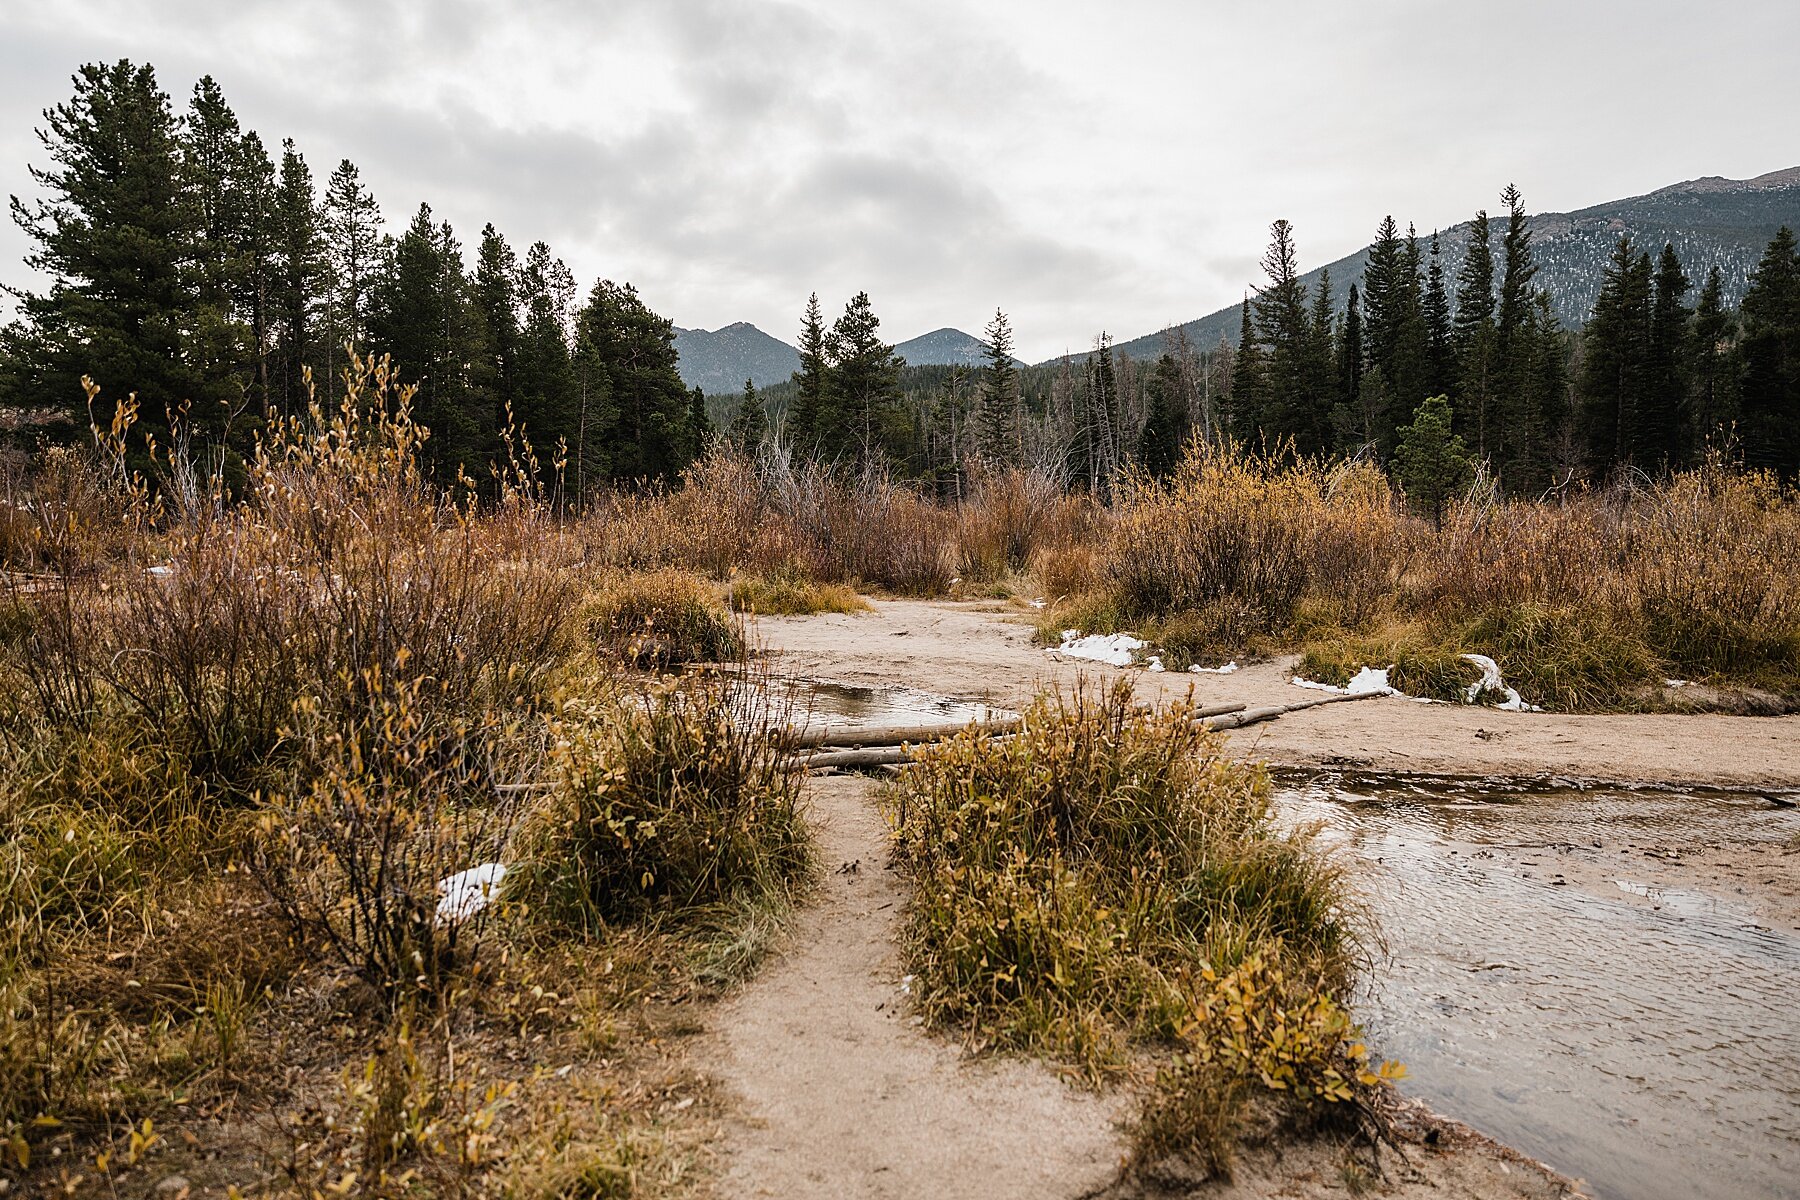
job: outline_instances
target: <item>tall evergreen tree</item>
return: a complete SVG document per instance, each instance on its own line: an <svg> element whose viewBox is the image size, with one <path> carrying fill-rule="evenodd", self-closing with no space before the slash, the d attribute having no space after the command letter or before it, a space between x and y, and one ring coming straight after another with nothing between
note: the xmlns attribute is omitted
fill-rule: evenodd
<svg viewBox="0 0 1800 1200"><path fill-rule="evenodd" d="M360 347L367 337L374 276L381 257L381 214L374 196L363 186L358 168L345 158L329 178L325 195L323 223L330 277L326 319L330 338L326 355L328 372L334 375L342 364L341 346L349 342Z"/></svg>
<svg viewBox="0 0 1800 1200"><path fill-rule="evenodd" d="M1263 398L1264 354L1252 322L1250 301L1247 297L1242 303L1240 335L1231 378L1229 402L1229 425L1236 439L1247 444L1255 442L1262 422Z"/></svg>
<svg viewBox="0 0 1800 1200"><path fill-rule="evenodd" d="M1649 333L1651 302L1651 266L1648 256L1636 252L1628 233L1621 236L1605 274L1593 315L1583 331L1583 358L1581 378L1581 436L1588 466L1601 473L1626 460L1639 443L1637 430L1639 402L1646 392L1649 372Z"/></svg>
<svg viewBox="0 0 1800 1200"><path fill-rule="evenodd" d="M1018 456L1018 433L1015 422L1019 400L1017 369L1013 355L1013 336L1006 315L998 307L985 332L984 364L979 405L980 445L982 456L991 463L1005 465L1016 463Z"/></svg>
<svg viewBox="0 0 1800 1200"><path fill-rule="evenodd" d="M1531 247L1531 236L1521 194L1514 185L1508 184L1501 197L1507 209L1507 226L1502 238L1501 276L1495 327L1495 350L1499 428L1493 432L1491 451L1502 474L1517 467L1534 453L1533 443L1544 436L1526 396L1531 349L1527 332L1537 289L1533 283L1537 271Z"/></svg>
<svg viewBox="0 0 1800 1200"><path fill-rule="evenodd" d="M1434 230L1428 254L1423 314L1426 338L1426 390L1430 395L1447 394L1456 389L1457 375L1453 339L1452 312L1443 268L1438 234Z"/></svg>
<svg viewBox="0 0 1800 1200"><path fill-rule="evenodd" d="M274 362L272 404L291 412L303 409L307 399L304 386L305 368L317 364L322 367L324 334L320 327L319 310L327 280L327 263L311 171L291 140L285 141L273 205L273 245L270 302ZM323 387L328 396L332 381L328 378L314 381Z"/></svg>
<svg viewBox="0 0 1800 1200"><path fill-rule="evenodd" d="M1671 243L1665 243L1655 272L1648 335L1647 387L1640 400L1633 452L1634 459L1645 466L1682 466L1691 454L1687 434L1692 425L1685 410L1686 389L1685 362L1687 327L1692 313L1683 302L1690 284Z"/></svg>
<svg viewBox="0 0 1800 1200"><path fill-rule="evenodd" d="M1271 242L1261 262L1269 283L1258 291L1254 305L1259 339L1269 349L1261 383L1261 432L1272 441L1291 439L1302 454L1322 451L1326 438L1325 416L1314 390L1319 378L1317 344L1312 333L1305 286L1300 282L1297 252L1289 222L1277 219L1271 226Z"/></svg>
<svg viewBox="0 0 1800 1200"><path fill-rule="evenodd" d="M852 454L861 463L878 462L888 456L890 429L899 398L899 374L904 364L880 337L878 320L867 292L857 292L833 325L826 342L830 368L831 394L836 403L836 427L825 430L825 442L833 451Z"/></svg>
<svg viewBox="0 0 1800 1200"><path fill-rule="evenodd" d="M768 434L768 421L763 402L756 389L752 380L747 378L728 432L729 441L739 452L753 455L760 449Z"/></svg>
<svg viewBox="0 0 1800 1200"><path fill-rule="evenodd" d="M1352 412L1363 391L1363 297L1354 284L1350 284L1350 296L1345 302L1345 318L1342 335L1337 338L1337 398L1347 412ZM1355 427L1340 417L1336 424L1350 431ZM1364 441L1362 436L1354 441Z"/></svg>
<svg viewBox="0 0 1800 1200"><path fill-rule="evenodd" d="M1147 418L1139 439L1136 455L1139 465L1147 472L1156 477L1168 476L1179 463L1190 431L1188 407L1182 389L1180 364L1173 355L1165 353L1159 357L1146 383Z"/></svg>
<svg viewBox="0 0 1800 1200"><path fill-rule="evenodd" d="M596 283L577 319L579 354L605 377L608 402L597 440L609 450L608 470L613 480L671 479L690 463L693 425L688 391L680 378L672 323L646 306L632 285L603 280Z"/></svg>
<svg viewBox="0 0 1800 1200"><path fill-rule="evenodd" d="M27 404L59 408L83 426L81 375L92 375L112 401L137 392L145 431L160 430L163 416L196 394L194 330L200 325L199 306L188 267L199 232L200 216L186 189L177 121L151 67L122 60L112 65L87 64L75 74L73 99L48 110L39 136L52 165L29 171L48 196L32 204L11 199L12 217L34 245L25 262L50 278L48 291L19 295L23 325L12 337L10 392ZM223 413L197 412L202 429L216 426Z"/></svg>
<svg viewBox="0 0 1800 1200"><path fill-rule="evenodd" d="M1489 217L1486 210L1478 210L1472 222L1467 252L1459 272L1453 335L1464 429L1473 440L1478 453L1485 452L1489 420L1498 383L1495 342L1494 268Z"/></svg>
<svg viewBox="0 0 1800 1200"><path fill-rule="evenodd" d="M1740 308L1743 329L1741 347L1742 367L1739 384L1740 423L1746 464L1772 469L1790 480L1800 474L1800 260L1793 231L1784 225L1771 241L1755 269Z"/></svg>
<svg viewBox="0 0 1800 1200"><path fill-rule="evenodd" d="M579 372L570 347L569 322L577 285L571 272L542 240L531 244L517 278L517 298L523 314L513 377L514 414L543 464L560 445L566 451L568 467L566 482L580 497L591 483L607 476L615 448L600 431L610 425L611 376L590 353ZM679 389L685 413L685 390Z"/></svg>
<svg viewBox="0 0 1800 1200"><path fill-rule="evenodd" d="M477 253L470 298L480 330L480 349L472 368L475 391L485 400L486 416L482 443L487 455L492 456L499 450L498 435L518 403L517 382L521 352L521 337L519 283L520 269L517 257L503 236L490 223L484 226Z"/></svg>
<svg viewBox="0 0 1800 1200"><path fill-rule="evenodd" d="M689 403L685 433L686 441L684 452L687 462L692 462L704 453L714 428L706 410L706 396L703 388L696 384L689 392Z"/></svg>
<svg viewBox="0 0 1800 1200"><path fill-rule="evenodd" d="M258 355L246 323L238 319L237 302L252 268L248 260L256 199L251 164L246 161L243 130L215 80L208 74L196 84L180 133L183 189L195 207L197 219L191 263L196 322L192 330L191 362L197 393L188 398L198 405L230 407L242 396L244 369Z"/></svg>
<svg viewBox="0 0 1800 1200"><path fill-rule="evenodd" d="M1690 390L1688 409L1690 415L1692 444L1699 447L1719 435L1736 420L1735 384L1730 365L1731 344L1735 323L1734 315L1724 302L1721 272L1715 263L1709 271L1696 305L1688 347Z"/></svg>
<svg viewBox="0 0 1800 1200"><path fill-rule="evenodd" d="M822 448L826 426L833 415L829 364L827 360L827 333L816 291L810 295L804 314L798 346L800 367L792 376L796 389L796 395L788 413L786 435L791 444L803 453L816 453Z"/></svg>

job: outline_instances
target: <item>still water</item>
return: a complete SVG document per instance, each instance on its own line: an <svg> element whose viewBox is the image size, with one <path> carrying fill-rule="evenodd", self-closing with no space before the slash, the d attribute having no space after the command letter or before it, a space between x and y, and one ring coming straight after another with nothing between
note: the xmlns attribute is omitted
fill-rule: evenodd
<svg viewBox="0 0 1800 1200"><path fill-rule="evenodd" d="M1800 813L1775 809L1762 798L1619 791L1525 792L1498 783L1470 789L1318 779L1281 786L1283 812L1325 824L1327 837L1362 861L1359 879L1383 931L1386 953L1359 1008L1377 1051L1408 1065L1407 1091L1496 1138L1587 1182L1592 1193L1608 1200L1691 1200L1696 1197L1800 1197L1800 935L1759 925L1748 903L1728 885L1692 890L1656 886L1642 848L1674 854L1758 842L1763 854L1780 852L1800 830Z"/></svg>

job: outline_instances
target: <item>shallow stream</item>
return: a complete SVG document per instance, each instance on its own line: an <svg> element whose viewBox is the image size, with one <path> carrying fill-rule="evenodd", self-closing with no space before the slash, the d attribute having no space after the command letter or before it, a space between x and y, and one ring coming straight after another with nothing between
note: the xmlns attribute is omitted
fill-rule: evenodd
<svg viewBox="0 0 1800 1200"><path fill-rule="evenodd" d="M1362 859L1361 883L1385 936L1386 952L1360 1010L1377 1051L1408 1065L1406 1090L1501 1141L1586 1181L1592 1194L1610 1200L1691 1200L1696 1197L1800 1197L1800 934L1764 926L1727 874L1665 865L1727 858L1734 849L1777 855L1800 830L1800 814L1758 797L1599 790L1530 793L1494 783L1474 789L1324 779L1281 785L1283 811L1326 824L1326 836Z"/></svg>

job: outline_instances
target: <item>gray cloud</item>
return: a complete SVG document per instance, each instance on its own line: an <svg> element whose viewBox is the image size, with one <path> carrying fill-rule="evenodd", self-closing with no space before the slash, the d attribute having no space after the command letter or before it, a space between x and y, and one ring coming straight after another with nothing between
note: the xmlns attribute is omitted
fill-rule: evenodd
<svg viewBox="0 0 1800 1200"><path fill-rule="evenodd" d="M80 62L126 56L153 62L179 105L199 73L215 74L245 121L273 146L292 135L322 181L340 157L357 161L397 229L423 199L470 240L490 220L518 244L545 239L584 277L629 279L678 324L715 326L743 318L790 337L807 291L834 303L867 288L896 339L946 323L977 330L998 303L1012 314L1029 357L1085 347L1099 328L1130 336L1237 301L1250 279L1271 218L1293 219L1308 264L1354 250L1386 211L1426 229L1459 221L1514 179L1536 208L1576 207L1700 174L1748 175L1794 163L1756 114L1800 111L1800 80L1785 60L1800 28L1800 8L1773 0L1743 0L1729 19L1669 0L1578 5L1522 0L1504 15L1432 0L1286 0L1258 6L1128 2L1108 7L1007 0L980 6L923 0L854 7L820 0L532 0L501 6L469 0L298 0L281 6L196 0L74 0L54 7L0 0L0 191L29 193L38 111L68 95L67 76ZM23 283L21 235L0 230L0 278Z"/></svg>

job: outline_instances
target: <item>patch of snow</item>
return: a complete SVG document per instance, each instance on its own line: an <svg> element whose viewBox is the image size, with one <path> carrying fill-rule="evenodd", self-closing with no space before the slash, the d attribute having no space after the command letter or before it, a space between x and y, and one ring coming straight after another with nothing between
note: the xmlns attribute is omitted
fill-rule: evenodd
<svg viewBox="0 0 1800 1200"><path fill-rule="evenodd" d="M175 574L176 568L171 565L155 565L144 568L145 573L154 577L163 578L171 576Z"/></svg>
<svg viewBox="0 0 1800 1200"><path fill-rule="evenodd" d="M1295 676L1291 681L1295 686L1337 694L1356 695L1373 693L1389 695L1402 695L1388 684L1388 673L1391 668L1362 667L1344 688Z"/></svg>
<svg viewBox="0 0 1800 1200"><path fill-rule="evenodd" d="M1165 668L1160 655L1150 655L1146 665L1148 671L1155 672L1163 672Z"/></svg>
<svg viewBox="0 0 1800 1200"><path fill-rule="evenodd" d="M507 866L498 862L489 862L454 874L440 881L437 889L440 897L436 912L436 922L440 925L458 924L474 916L487 906L507 873Z"/></svg>
<svg viewBox="0 0 1800 1200"><path fill-rule="evenodd" d="M1497 664L1488 656L1476 654L1462 654L1462 658L1476 666L1482 671L1482 678L1466 691L1466 702L1475 703L1482 694L1491 691L1505 695L1505 700L1496 707L1510 711L1542 711L1540 707L1524 702L1517 691L1505 685Z"/></svg>
<svg viewBox="0 0 1800 1200"><path fill-rule="evenodd" d="M1034 599L1029 602L1031 607L1035 609L1041 609L1045 608L1047 603L1044 598L1040 597Z"/></svg>
<svg viewBox="0 0 1800 1200"><path fill-rule="evenodd" d="M1190 673L1214 674L1223 675L1234 673L1239 669L1239 664L1234 660L1222 666L1216 667L1204 667L1197 664L1191 665L1189 669Z"/></svg>
<svg viewBox="0 0 1800 1200"><path fill-rule="evenodd" d="M1142 649L1148 644L1128 632L1108 635L1098 634L1081 637L1078 630L1071 629L1064 631L1061 646L1051 648L1046 652L1072 658L1084 659L1118 667L1130 666L1133 661L1134 652Z"/></svg>
<svg viewBox="0 0 1800 1200"><path fill-rule="evenodd" d="M1670 688L1682 688L1690 685L1690 681L1675 679L1665 679L1665 685Z"/></svg>

